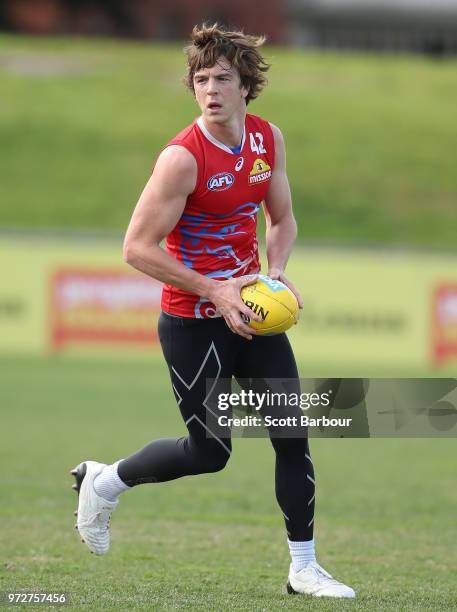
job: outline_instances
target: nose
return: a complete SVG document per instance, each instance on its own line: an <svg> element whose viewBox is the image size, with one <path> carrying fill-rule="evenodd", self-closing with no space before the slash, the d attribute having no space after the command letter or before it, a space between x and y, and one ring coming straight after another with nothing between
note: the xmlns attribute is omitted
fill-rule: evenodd
<svg viewBox="0 0 457 612"><path fill-rule="evenodd" d="M208 80L208 84L207 93L209 94L213 94L217 93L218 90L217 85L217 80L211 77Z"/></svg>

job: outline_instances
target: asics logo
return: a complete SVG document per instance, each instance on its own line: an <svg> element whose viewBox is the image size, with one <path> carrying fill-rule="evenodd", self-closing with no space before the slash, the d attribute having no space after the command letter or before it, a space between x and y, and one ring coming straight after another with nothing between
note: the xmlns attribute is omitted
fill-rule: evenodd
<svg viewBox="0 0 457 612"><path fill-rule="evenodd" d="M245 158L241 157L237 160L236 166L235 164L235 169L237 172L241 170L243 166L244 162L244 159Z"/></svg>

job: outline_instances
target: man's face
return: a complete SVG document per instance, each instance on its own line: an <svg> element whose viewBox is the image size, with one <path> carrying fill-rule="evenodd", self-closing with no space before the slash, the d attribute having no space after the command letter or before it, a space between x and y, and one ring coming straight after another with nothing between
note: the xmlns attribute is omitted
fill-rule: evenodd
<svg viewBox="0 0 457 612"><path fill-rule="evenodd" d="M208 122L213 123L223 123L230 119L231 116L240 110L245 108L245 98L248 92L241 84L238 71L230 64L226 58L220 57L213 67L200 70L194 74L193 82L194 86L195 96L203 115Z"/></svg>

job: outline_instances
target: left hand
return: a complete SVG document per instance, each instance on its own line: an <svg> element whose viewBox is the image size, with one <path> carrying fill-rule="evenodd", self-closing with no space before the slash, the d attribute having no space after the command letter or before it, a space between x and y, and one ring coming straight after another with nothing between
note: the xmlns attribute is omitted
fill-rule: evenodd
<svg viewBox="0 0 457 612"><path fill-rule="evenodd" d="M300 309L304 308L303 307L303 302L301 297L298 291L295 287L292 282L288 280L286 276L284 275L283 271L277 268L273 268L268 271L268 277L274 280L278 280L287 286L292 292L295 296L297 300Z"/></svg>

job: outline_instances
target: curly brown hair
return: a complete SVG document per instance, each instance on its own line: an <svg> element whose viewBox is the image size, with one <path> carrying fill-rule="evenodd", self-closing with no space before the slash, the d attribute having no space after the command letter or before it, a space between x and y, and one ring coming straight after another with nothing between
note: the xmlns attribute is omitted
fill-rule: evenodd
<svg viewBox="0 0 457 612"><path fill-rule="evenodd" d="M205 24L193 27L190 44L184 48L187 59L187 72L183 80L185 85L195 94L193 80L195 73L200 70L213 67L220 57L225 57L233 67L237 69L239 73L242 87L247 88L246 104L257 97L267 83L265 74L271 66L264 59L258 49L266 40L265 36L255 36L246 34L242 31L227 31L218 22L211 25Z"/></svg>

